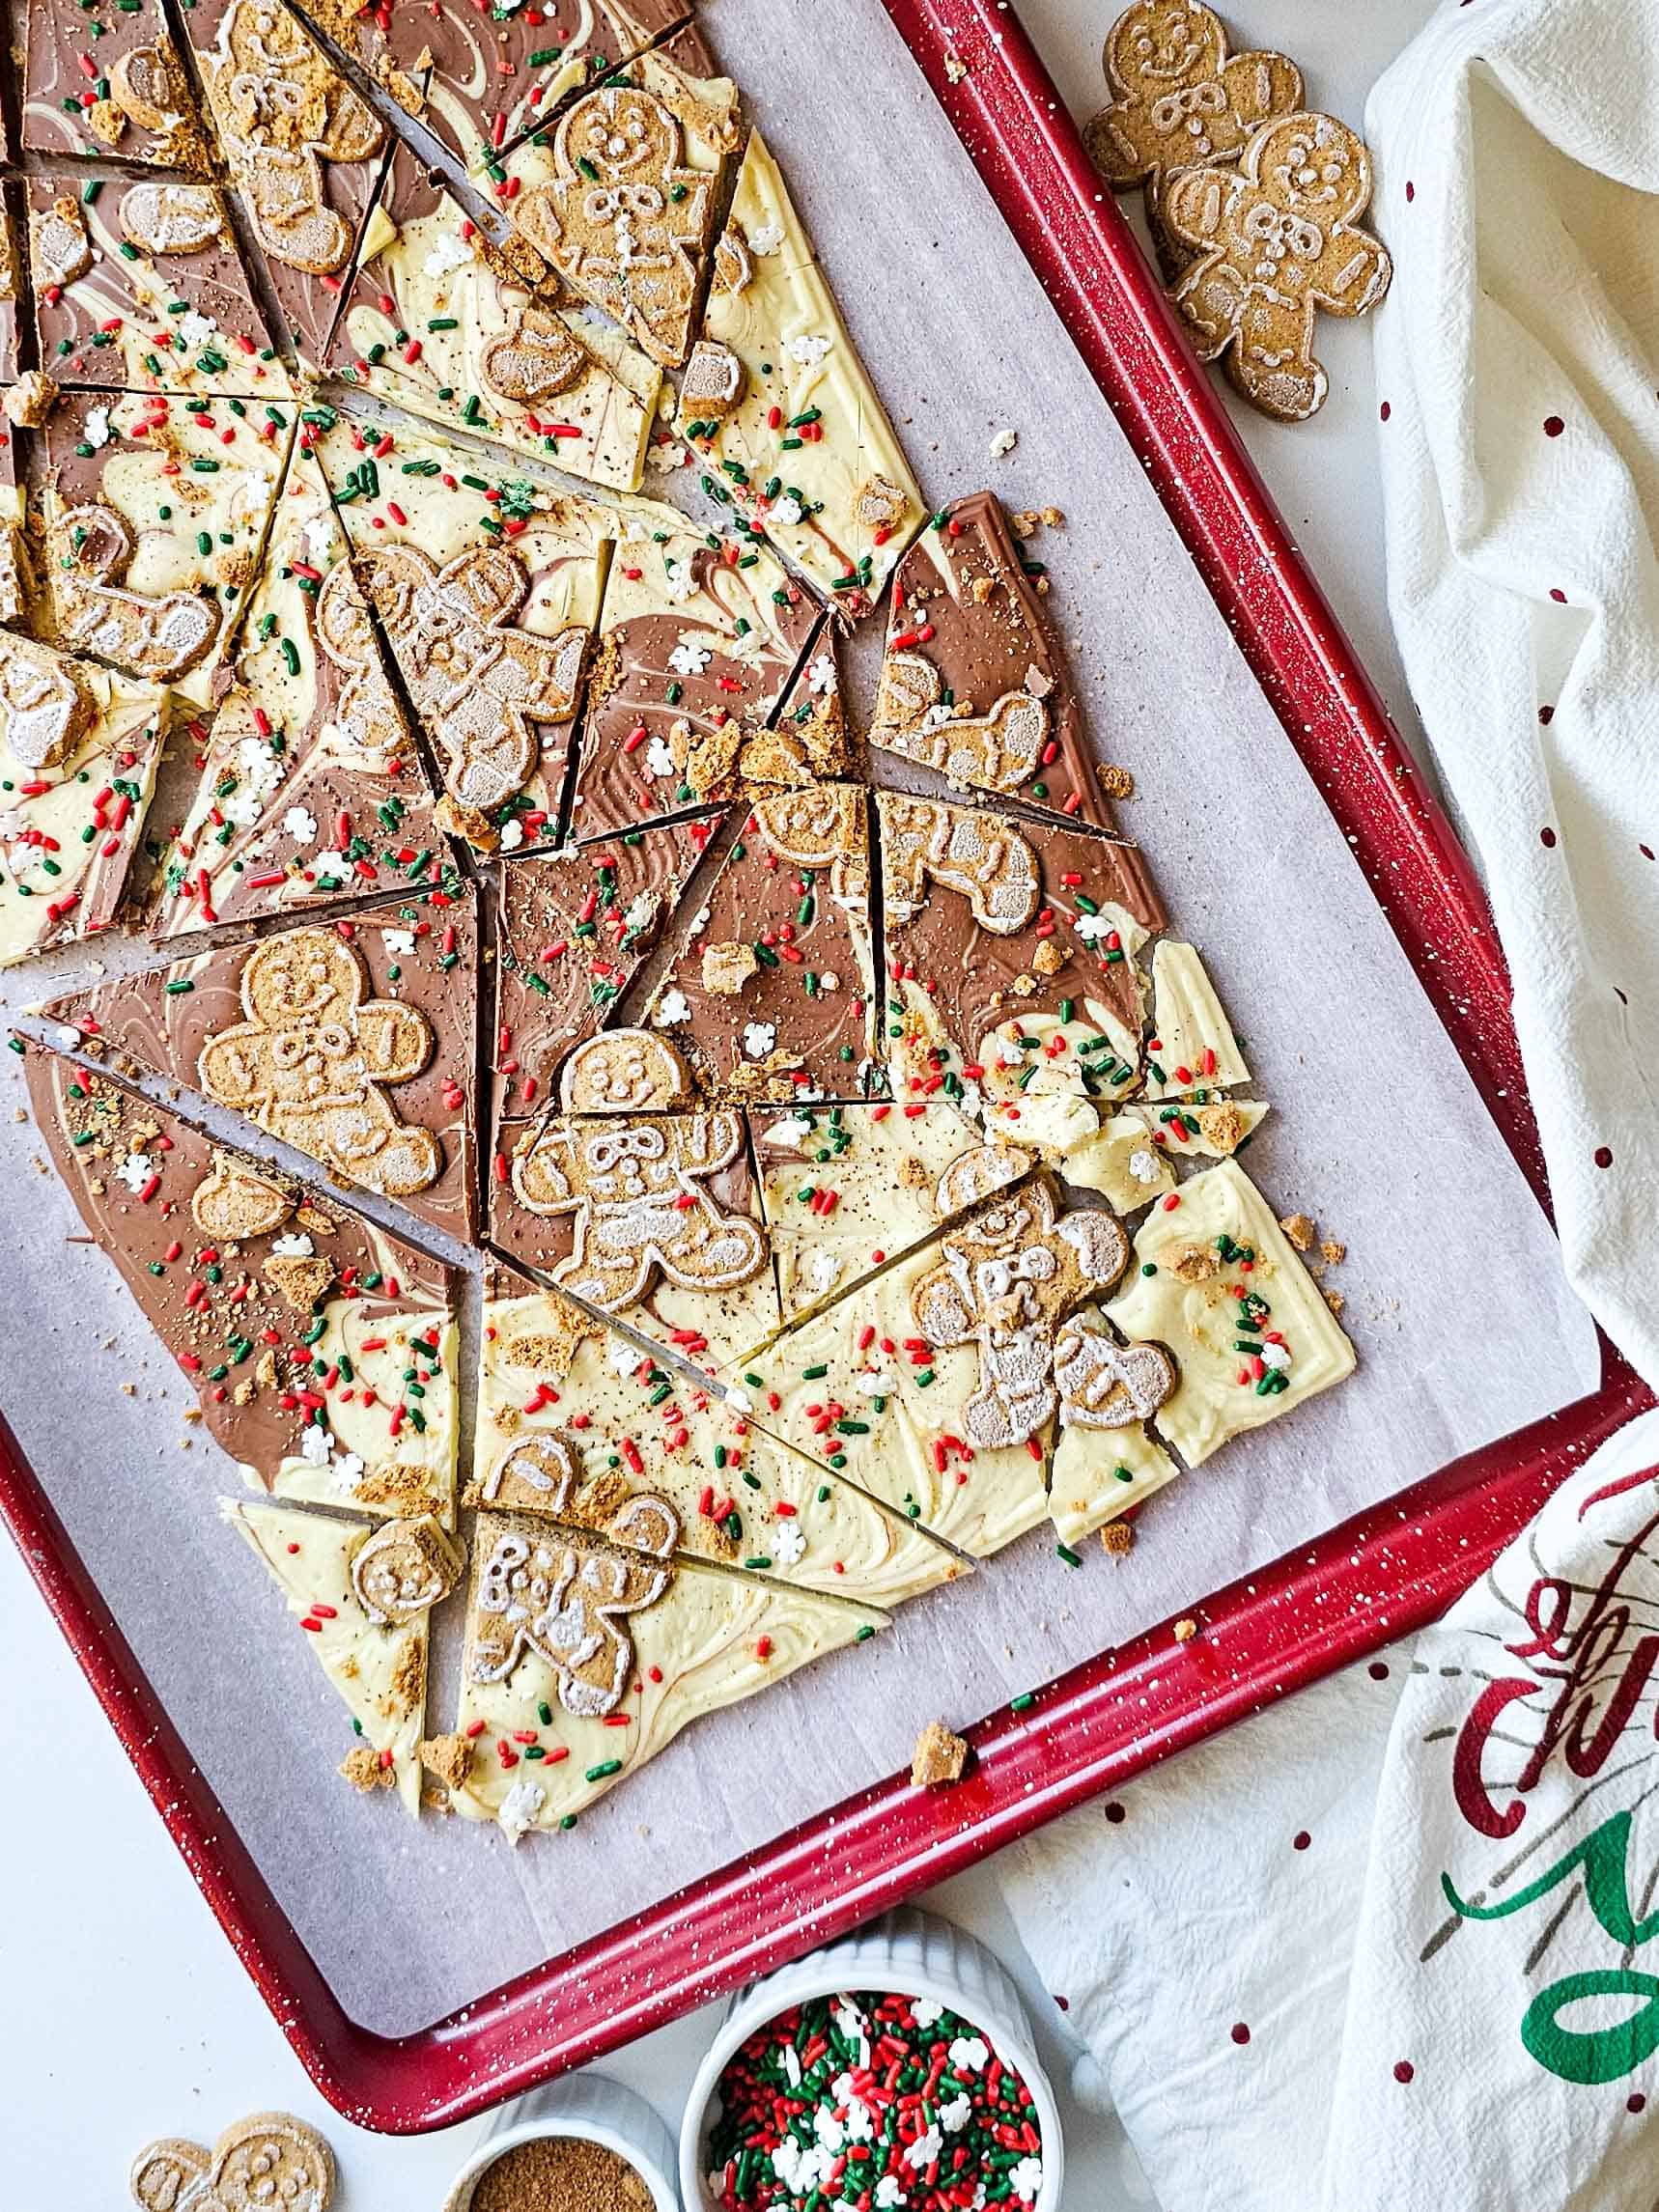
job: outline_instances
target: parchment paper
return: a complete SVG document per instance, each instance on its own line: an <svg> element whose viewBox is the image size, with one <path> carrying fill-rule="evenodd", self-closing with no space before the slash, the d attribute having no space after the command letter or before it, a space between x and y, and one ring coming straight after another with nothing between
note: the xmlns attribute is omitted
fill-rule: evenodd
<svg viewBox="0 0 1659 2212"><path fill-rule="evenodd" d="M411 2030L907 1763L917 1727L936 1714L965 1723L1465 1451L1581 1394L1596 1377L1591 1329L1562 1283L1550 1236L1360 875L1109 413L876 0L706 0L704 17L719 59L745 84L933 503L991 483L1010 507L1058 505L1068 521L1039 541L1104 757L1130 766L1140 789L1124 825L1146 845L1178 930L1202 947L1273 1109L1248 1162L1279 1211L1305 1208L1350 1248L1339 1278L1362 1364L1355 1379L1179 1480L1146 1508L1131 1558L1066 1568L1041 1531L955 1588L909 1607L891 1632L694 1729L568 1833L509 1849L497 1833L436 1818L410 1825L385 1796L360 1801L334 1775L350 1723L257 1562L215 1517L214 1498L238 1487L228 1463L183 1425L190 1395L94 1247L64 1243L80 1225L22 1116L20 1075L6 1056L13 1120L0 1116L0 1186L13 1226L0 1401L161 1696L320 1966L352 2014L386 2033ZM25 1818L96 1817L43 1747ZM435 1681L431 1725L442 1726L453 1689L453 1630ZM44 994L39 974L4 979L11 1010ZM1010 428L1018 448L993 460L992 437Z"/></svg>

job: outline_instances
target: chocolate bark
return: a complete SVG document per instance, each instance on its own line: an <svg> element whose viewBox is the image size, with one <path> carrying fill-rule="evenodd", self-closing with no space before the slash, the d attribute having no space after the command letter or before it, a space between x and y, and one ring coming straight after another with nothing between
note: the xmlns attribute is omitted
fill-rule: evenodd
<svg viewBox="0 0 1659 2212"><path fill-rule="evenodd" d="M845 709L835 653L835 630L832 619L827 616L766 730L747 739L737 758L738 772L745 781L760 784L798 786L848 775L858 767Z"/></svg>
<svg viewBox="0 0 1659 2212"><path fill-rule="evenodd" d="M579 478L625 491L638 487L662 373L617 332L558 302L558 287L521 241L494 247L407 146L398 147L371 218L330 357L334 373L439 425L483 435L558 465Z"/></svg>
<svg viewBox="0 0 1659 2212"><path fill-rule="evenodd" d="M37 570L42 590L34 613L37 632L65 650L94 658L139 681L170 685L199 706L211 698L258 571L291 420L288 409L255 410L223 400L191 402L163 395L70 392L54 407L44 431L46 479L42 497Z"/></svg>
<svg viewBox="0 0 1659 2212"><path fill-rule="evenodd" d="M328 344L389 146L384 126L325 58L284 0L198 0L184 19L226 163L302 367L316 373L326 363Z"/></svg>
<svg viewBox="0 0 1659 2212"><path fill-rule="evenodd" d="M100 7L90 13L59 0L27 0L24 27L25 62L21 142L27 151L53 155L120 156L124 159L205 176L209 161L194 100L159 0L146 0L131 8Z"/></svg>
<svg viewBox="0 0 1659 2212"><path fill-rule="evenodd" d="M577 748L572 826L584 839L732 796L739 785L747 740L771 725L820 616L817 604L767 551L693 529L677 510L637 500L623 508L600 621L599 640Z"/></svg>
<svg viewBox="0 0 1659 2212"><path fill-rule="evenodd" d="M953 782L1023 798L1054 812L1110 828L1112 820L1084 731L1081 700L1041 593L994 494L983 490L946 508L943 527L927 529L900 564L894 580L883 674L871 742L944 774Z"/></svg>
<svg viewBox="0 0 1659 2212"><path fill-rule="evenodd" d="M445 787L440 819L482 851L521 849L553 839L586 657L617 520L611 510L518 476L496 472L479 455L420 432L393 431L343 415L321 436L319 455L351 543L354 573L420 724L429 755Z"/></svg>
<svg viewBox="0 0 1659 2212"><path fill-rule="evenodd" d="M433 1511L453 1526L455 1279L449 1270L330 1199L321 1201L260 1163L217 1145L176 1114L56 1054L31 1047L25 1066L37 1126L89 1232L111 1260L197 1395L206 1429L265 1491L394 1515Z"/></svg>
<svg viewBox="0 0 1659 2212"><path fill-rule="evenodd" d="M149 180L106 180L84 184L71 174L58 171L27 178L28 236L37 343L41 366L60 384L291 399L292 386L253 295L229 219L225 197L215 185Z"/></svg>
<svg viewBox="0 0 1659 2212"><path fill-rule="evenodd" d="M429 126L438 139L471 165L481 166L554 117L588 85L640 53L685 16L689 0L542 0L533 8L479 10L459 0L401 0L370 12L349 0L304 0L300 10Z"/></svg>
<svg viewBox="0 0 1659 2212"><path fill-rule="evenodd" d="M864 791L852 785L823 785L773 794L756 804L745 819L702 909L680 926L675 952L657 984L645 1020L684 1050L706 1098L750 1101L858 1098L863 1094L875 1048L867 810Z"/></svg>
<svg viewBox="0 0 1659 2212"><path fill-rule="evenodd" d="M611 1020L628 986L655 947L718 822L717 814L674 826L633 831L542 859L513 859L503 864L498 905L492 1125L541 1114L554 1095L558 1072L570 1050Z"/></svg>
<svg viewBox="0 0 1659 2212"><path fill-rule="evenodd" d="M439 912L413 903L392 905L209 951L52 1002L44 1015L77 1032L87 1052L190 1086L312 1157L338 1182L358 1183L461 1239L474 1231L477 928L472 894L465 890Z"/></svg>
<svg viewBox="0 0 1659 2212"><path fill-rule="evenodd" d="M1076 1106L1072 1135L1087 1132L1095 1116L1086 1102L1130 1097L1140 1081L1144 986L1135 956L1146 934L1164 926L1164 912L1137 849L1098 834L886 792L879 794L886 966L886 1035L894 1096L902 1101L940 1093L988 1107L988 1131L1015 1141L1061 1127L1046 1118Z"/></svg>
<svg viewBox="0 0 1659 2212"><path fill-rule="evenodd" d="M393 887L434 906L457 887L419 755L382 664L380 643L351 574L346 542L315 458L296 445L231 671L232 679L202 756L203 778L184 824L165 858L154 934L165 938L224 922L322 906Z"/></svg>

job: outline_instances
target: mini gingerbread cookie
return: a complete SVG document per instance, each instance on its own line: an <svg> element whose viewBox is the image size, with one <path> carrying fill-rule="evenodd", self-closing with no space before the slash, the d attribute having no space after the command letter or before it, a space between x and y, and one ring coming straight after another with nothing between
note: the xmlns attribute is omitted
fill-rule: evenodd
<svg viewBox="0 0 1659 2212"><path fill-rule="evenodd" d="M1302 73L1285 55L1257 50L1228 57L1226 32L1220 18L1200 0L1137 0L1109 31L1102 59L1112 101L1083 127L1084 146L1101 176L1118 192L1143 186L1148 222L1167 275L1172 278L1191 256L1167 233L1162 206L1166 179L1175 171L1235 163L1254 128L1301 106Z"/></svg>
<svg viewBox="0 0 1659 2212"><path fill-rule="evenodd" d="M1389 255L1378 241L1356 224L1370 201L1372 182L1369 153L1354 131L1328 114L1300 113L1267 124L1251 137L1237 171L1193 170L1171 180L1164 196L1164 213L1172 233L1200 255L1171 294L1205 361L1223 357L1230 381L1258 409L1286 423L1306 420L1325 402L1329 378L1311 350L1318 309L1352 318L1379 301L1392 274Z"/></svg>
<svg viewBox="0 0 1659 2212"><path fill-rule="evenodd" d="M129 2173L131 2198L146 2212L251 2212L254 2206L281 2207L281 2212L326 2212L333 2197L336 2170L327 2142L310 2125L285 2113L258 2113L230 2125L211 2149L186 2139L160 2139L140 2151Z"/></svg>

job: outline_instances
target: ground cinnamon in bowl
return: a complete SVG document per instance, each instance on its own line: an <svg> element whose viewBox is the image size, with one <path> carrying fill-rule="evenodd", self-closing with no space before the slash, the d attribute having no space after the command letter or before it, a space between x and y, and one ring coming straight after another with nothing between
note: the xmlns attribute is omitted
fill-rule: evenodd
<svg viewBox="0 0 1659 2212"><path fill-rule="evenodd" d="M478 2177L469 2197L469 2212L653 2212L653 2197L645 2181L620 2155L603 2144L577 2138L546 2137L510 2147Z"/></svg>

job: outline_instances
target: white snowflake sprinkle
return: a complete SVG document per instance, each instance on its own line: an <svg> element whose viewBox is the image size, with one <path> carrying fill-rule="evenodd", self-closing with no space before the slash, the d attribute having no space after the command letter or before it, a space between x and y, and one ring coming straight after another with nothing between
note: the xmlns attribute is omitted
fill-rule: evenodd
<svg viewBox="0 0 1659 2212"><path fill-rule="evenodd" d="M796 1523L790 1521L778 1525L771 1537L771 1554L775 1563L787 1567L799 1563L806 1550L805 1538Z"/></svg>
<svg viewBox="0 0 1659 2212"><path fill-rule="evenodd" d="M819 366L830 349L832 341L827 336L816 334L801 334L787 340L785 349L790 358L799 364L814 368Z"/></svg>
<svg viewBox="0 0 1659 2212"><path fill-rule="evenodd" d="M1149 1185L1158 1182L1161 1176L1160 1162L1155 1153L1145 1147L1139 1147L1130 1154L1127 1163L1129 1173L1137 1182Z"/></svg>
<svg viewBox="0 0 1659 2212"><path fill-rule="evenodd" d="M946 2133L959 2133L965 2128L971 2114L971 2099L965 2090L951 2101L939 2108L939 2119L942 2129Z"/></svg>
<svg viewBox="0 0 1659 2212"><path fill-rule="evenodd" d="M1039 2158L1027 2155L1019 2160L1009 2171L1009 2184L1015 2196L1028 2202L1034 2202L1041 2191L1043 2180L1043 2169Z"/></svg>
<svg viewBox="0 0 1659 2212"><path fill-rule="evenodd" d="M312 1238L303 1232L290 1232L273 1240L270 1248L271 1256L286 1258L307 1258L315 1256L315 1247Z"/></svg>
<svg viewBox="0 0 1659 2212"><path fill-rule="evenodd" d="M287 810L282 821L282 829L290 838L302 845L309 845L315 842L319 832L319 826L316 817L301 805L294 805Z"/></svg>
<svg viewBox="0 0 1659 2212"><path fill-rule="evenodd" d="M786 1115L772 1124L765 1133L769 1141L801 1149L814 1135L814 1125L807 1117L800 1115Z"/></svg>
<svg viewBox="0 0 1659 2212"><path fill-rule="evenodd" d="M694 677L700 675L708 668L713 657L710 649L690 638L683 638L669 654L669 665L677 675Z"/></svg>
<svg viewBox="0 0 1659 2212"><path fill-rule="evenodd" d="M831 655L824 654L816 658L809 665L806 673L808 688L815 694L824 695L835 691L837 678L835 665Z"/></svg>
<svg viewBox="0 0 1659 2212"><path fill-rule="evenodd" d="M1090 914L1080 912L1075 917L1073 926L1078 937L1085 942L1097 941L1109 936L1116 926L1107 914Z"/></svg>
<svg viewBox="0 0 1659 2212"><path fill-rule="evenodd" d="M785 235L782 225L774 221L760 226L748 234L748 243L752 252L764 256L771 256L780 250Z"/></svg>
<svg viewBox="0 0 1659 2212"><path fill-rule="evenodd" d="M416 947L416 938L413 931L399 929L382 930L382 940L386 951L398 959L413 955Z"/></svg>
<svg viewBox="0 0 1659 2212"><path fill-rule="evenodd" d="M501 828L499 835L499 847L502 852L510 852L516 850L523 843L524 833L522 823L518 816L513 816Z"/></svg>
<svg viewBox="0 0 1659 2212"><path fill-rule="evenodd" d="M897 2175L886 2174L877 2181L873 2203L879 2212L894 2212L894 2208L904 2206L908 2201Z"/></svg>
<svg viewBox="0 0 1659 2212"><path fill-rule="evenodd" d="M799 525L803 518L803 509L801 501L792 494L786 494L773 501L770 511L773 519L787 526Z"/></svg>
<svg viewBox="0 0 1659 2212"><path fill-rule="evenodd" d="M904 2161L918 2173L924 2172L942 2155L942 2140L938 2127L932 2127L905 2148Z"/></svg>
<svg viewBox="0 0 1659 2212"><path fill-rule="evenodd" d="M332 1453L332 1443L328 1431L318 1423L308 1423L301 1432L299 1442L300 1457L309 1465L320 1468L328 1466Z"/></svg>
<svg viewBox="0 0 1659 2212"><path fill-rule="evenodd" d="M331 1484L338 1495L349 1498L355 1496L356 1485L364 1470L364 1461L355 1453L346 1453L336 1458L331 1469Z"/></svg>
<svg viewBox="0 0 1659 2212"><path fill-rule="evenodd" d="M129 1152L115 1170L116 1177L127 1190L135 1193L146 1186L154 1171L150 1156L142 1151Z"/></svg>
<svg viewBox="0 0 1659 2212"><path fill-rule="evenodd" d="M103 406L89 409L83 420L82 440L96 449L100 449L109 442L113 434L109 406Z"/></svg>
<svg viewBox="0 0 1659 2212"><path fill-rule="evenodd" d="M653 1016L654 1023L660 1027L673 1027L689 1022L691 1014L690 1004L683 992L676 988L671 988L661 995Z"/></svg>
<svg viewBox="0 0 1659 2212"><path fill-rule="evenodd" d="M689 563L682 559L669 559L664 566L663 587L670 600L682 603L696 595L699 587Z"/></svg>
<svg viewBox="0 0 1659 2212"><path fill-rule="evenodd" d="M1291 1357L1287 1348L1281 1344L1266 1342L1262 1346L1260 1356L1264 1365L1271 1369L1286 1371L1291 1367Z"/></svg>
<svg viewBox="0 0 1659 2212"><path fill-rule="evenodd" d="M775 1048L776 1026L773 1022L751 1021L745 1025L742 1041L744 1052L749 1059L758 1061L763 1059Z"/></svg>
<svg viewBox="0 0 1659 2212"><path fill-rule="evenodd" d="M949 2045L947 2057L952 2070L958 2074L981 2072L989 2062L990 2049L983 2037L976 2035L955 2037Z"/></svg>
<svg viewBox="0 0 1659 2212"><path fill-rule="evenodd" d="M475 258L471 246L455 232L445 232L438 237L425 258L424 272L427 276L438 280L454 270L468 265Z"/></svg>
<svg viewBox="0 0 1659 2212"><path fill-rule="evenodd" d="M187 348L204 348L218 337L218 327L211 318L195 311L191 311L177 319L175 329Z"/></svg>
<svg viewBox="0 0 1659 2212"><path fill-rule="evenodd" d="M497 1816L499 1825L515 1846L537 1821L547 1795L542 1785L523 1778L512 1785L501 1802Z"/></svg>
<svg viewBox="0 0 1659 2212"><path fill-rule="evenodd" d="M645 766L654 778L671 776L677 773L677 765L672 751L665 739L659 735L652 737L645 750Z"/></svg>
<svg viewBox="0 0 1659 2212"><path fill-rule="evenodd" d="M941 2002L930 1999L922 1998L914 2001L912 2008L914 2021L919 2028L926 2028L935 2025L942 2015L944 2007Z"/></svg>

